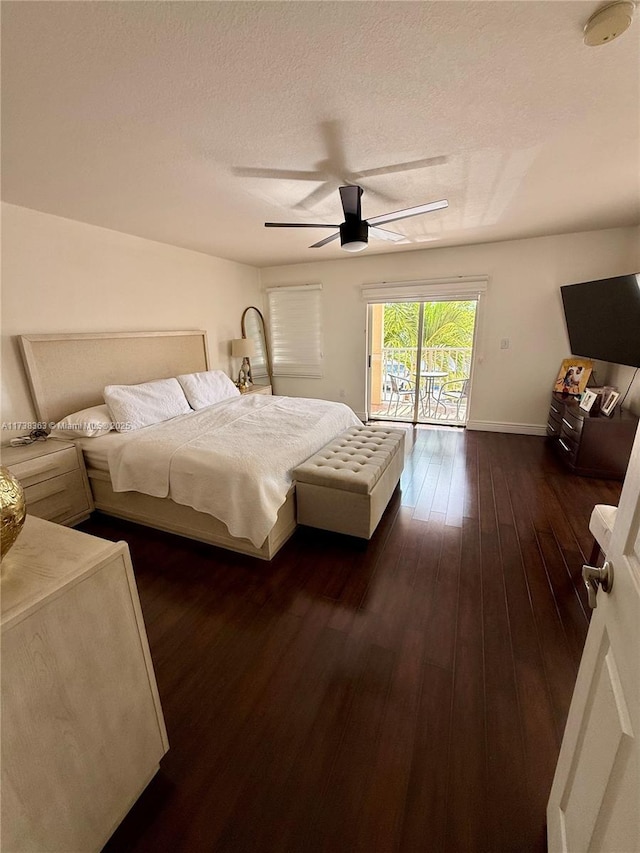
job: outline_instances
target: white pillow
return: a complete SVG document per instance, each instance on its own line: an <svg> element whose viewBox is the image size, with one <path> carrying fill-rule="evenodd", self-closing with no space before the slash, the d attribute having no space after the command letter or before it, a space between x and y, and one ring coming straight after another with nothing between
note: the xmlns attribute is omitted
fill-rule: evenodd
<svg viewBox="0 0 640 853"><path fill-rule="evenodd" d="M174 377L135 385L107 385L104 390L104 397L110 411L117 430L123 432L159 423L191 411L181 386Z"/></svg>
<svg viewBox="0 0 640 853"><path fill-rule="evenodd" d="M229 377L223 371L215 370L178 376L177 378L183 389L189 403L195 411L241 394Z"/></svg>
<svg viewBox="0 0 640 853"><path fill-rule="evenodd" d="M95 437L107 434L113 429L112 417L106 405L100 405L81 410L66 416L53 427L53 432L68 437Z"/></svg>

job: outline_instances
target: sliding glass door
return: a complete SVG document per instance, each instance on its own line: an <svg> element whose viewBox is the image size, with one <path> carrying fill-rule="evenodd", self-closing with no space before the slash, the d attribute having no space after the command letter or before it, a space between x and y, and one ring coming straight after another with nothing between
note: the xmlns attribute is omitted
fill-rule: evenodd
<svg viewBox="0 0 640 853"><path fill-rule="evenodd" d="M467 419L469 386L477 305L477 299L461 301L415 301L375 303L369 305L369 415L372 420L393 420L416 423L441 423L464 425Z"/></svg>

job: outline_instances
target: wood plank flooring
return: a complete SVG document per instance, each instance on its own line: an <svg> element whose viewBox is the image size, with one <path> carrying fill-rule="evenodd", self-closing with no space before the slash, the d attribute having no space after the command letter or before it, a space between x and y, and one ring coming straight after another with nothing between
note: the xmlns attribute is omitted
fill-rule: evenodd
<svg viewBox="0 0 640 853"><path fill-rule="evenodd" d="M80 528L89 533L129 541L171 746L159 772L105 848L109 853L173 851L236 853L449 851L453 853L545 851L545 808L589 617L579 573L592 548L587 522L594 503L618 504L620 483L575 477L561 468L541 438L422 427L407 429L407 458L402 482L370 543L301 527L271 565L97 514Z"/></svg>

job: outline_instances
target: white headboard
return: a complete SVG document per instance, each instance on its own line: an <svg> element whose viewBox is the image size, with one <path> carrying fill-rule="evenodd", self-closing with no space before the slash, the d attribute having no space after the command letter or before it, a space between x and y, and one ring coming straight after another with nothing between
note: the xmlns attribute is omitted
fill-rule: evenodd
<svg viewBox="0 0 640 853"><path fill-rule="evenodd" d="M19 336L28 379L38 419L43 422L57 422L66 415L84 408L104 403L103 390L107 384L133 384L209 369L206 332L200 330L178 331L29 335Z"/></svg>

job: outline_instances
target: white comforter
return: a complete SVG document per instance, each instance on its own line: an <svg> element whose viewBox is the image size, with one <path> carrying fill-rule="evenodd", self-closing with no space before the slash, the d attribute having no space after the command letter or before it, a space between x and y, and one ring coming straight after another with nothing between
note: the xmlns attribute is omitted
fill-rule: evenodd
<svg viewBox="0 0 640 853"><path fill-rule="evenodd" d="M345 404L318 400L259 395L249 395L222 402L205 409L123 435L121 440L109 451L108 462L114 492L135 491L158 497L169 497L176 502L207 513L224 522L233 536L247 539L260 548L276 521L279 508L284 503L291 484L293 469L343 431L362 422Z"/></svg>

